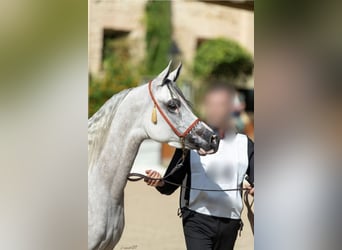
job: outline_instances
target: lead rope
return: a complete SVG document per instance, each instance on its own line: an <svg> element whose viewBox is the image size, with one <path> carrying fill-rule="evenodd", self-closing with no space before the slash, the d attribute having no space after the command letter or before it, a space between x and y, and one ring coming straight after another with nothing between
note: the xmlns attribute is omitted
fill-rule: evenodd
<svg viewBox="0 0 342 250"><path fill-rule="evenodd" d="M143 174L137 173L129 173L128 177L126 178L130 181L134 182L139 181L143 179L148 180L155 180L162 181L169 184L173 185L180 186L179 184L171 182L166 180L169 176L173 175L176 171L182 167L185 160L186 155L188 150L185 147L185 141L184 137L180 137L180 139L182 147L182 156L178 161L176 165L170 172L170 173L165 176L161 178L154 178L147 176Z"/></svg>
<svg viewBox="0 0 342 250"><path fill-rule="evenodd" d="M254 202L254 196L252 201L250 204L248 194L249 193L245 192L244 199L244 204L246 205L247 211L247 216L249 223L250 221L251 229L254 236L254 213L252 209Z"/></svg>
<svg viewBox="0 0 342 250"><path fill-rule="evenodd" d="M176 171L182 167L185 160L186 155L188 151L185 147L185 142L184 137L180 137L181 142L182 146L182 156L179 160L174 168L165 176L161 178L153 178L141 173L129 173L128 178L127 176L128 181L136 182L142 180L142 179L147 180L153 180L162 181L168 184L172 185L186 189L193 190L201 191L216 192L220 192L239 191L248 190L248 188L244 188L240 187L241 188L223 189L207 189L192 187L188 187L188 186L172 182L166 179L170 176L173 175Z"/></svg>
<svg viewBox="0 0 342 250"><path fill-rule="evenodd" d="M247 188L241 188L221 189L208 189L193 187L189 187L185 185L169 181L167 178L175 173L178 169L182 167L183 165L184 160L180 158L180 162L176 164L176 167L171 170L170 173L165 176L161 178L153 178L141 173L129 173L128 178L127 176L128 181L135 182L142 180L142 179L147 180L153 180L162 181L168 184L186 189L191 190L203 191L212 192L224 192L235 191L239 191L250 190Z"/></svg>

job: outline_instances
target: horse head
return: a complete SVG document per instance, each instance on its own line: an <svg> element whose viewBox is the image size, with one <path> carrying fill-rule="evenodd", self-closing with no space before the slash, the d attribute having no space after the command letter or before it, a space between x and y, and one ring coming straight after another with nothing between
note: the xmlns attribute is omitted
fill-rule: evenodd
<svg viewBox="0 0 342 250"><path fill-rule="evenodd" d="M147 108L147 118L145 121L145 129L149 137L154 140L162 142L167 142L172 146L179 148L195 149L201 154L207 154L214 153L217 151L219 144L219 139L212 129L198 118L193 112L190 104L186 99L181 91L176 85L176 81L179 75L182 65L180 64L175 70L170 73L171 61L168 66L154 79L148 84L152 107Z"/></svg>

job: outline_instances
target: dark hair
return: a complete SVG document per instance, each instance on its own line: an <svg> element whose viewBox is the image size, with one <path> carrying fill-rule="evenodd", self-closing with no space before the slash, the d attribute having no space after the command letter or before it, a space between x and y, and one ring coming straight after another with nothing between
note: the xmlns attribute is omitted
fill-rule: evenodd
<svg viewBox="0 0 342 250"><path fill-rule="evenodd" d="M217 83L210 84L207 88L204 95L206 96L212 92L223 91L229 94L230 95L234 95L236 92L236 90L232 84L227 83L215 82Z"/></svg>

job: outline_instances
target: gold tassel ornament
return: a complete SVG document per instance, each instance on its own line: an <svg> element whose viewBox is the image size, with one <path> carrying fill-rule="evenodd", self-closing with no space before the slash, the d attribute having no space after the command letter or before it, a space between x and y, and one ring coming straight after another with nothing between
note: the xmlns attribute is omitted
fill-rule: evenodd
<svg viewBox="0 0 342 250"><path fill-rule="evenodd" d="M152 115L151 119L154 124L157 124L157 115L156 106L154 106L152 111Z"/></svg>

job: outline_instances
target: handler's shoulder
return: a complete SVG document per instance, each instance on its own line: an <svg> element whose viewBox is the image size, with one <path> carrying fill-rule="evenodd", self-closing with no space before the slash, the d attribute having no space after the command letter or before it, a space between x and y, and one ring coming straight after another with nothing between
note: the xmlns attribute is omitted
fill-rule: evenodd
<svg viewBox="0 0 342 250"><path fill-rule="evenodd" d="M239 133L236 134L236 139L241 140L247 140L249 144L252 143L250 144L254 144L254 141L245 134Z"/></svg>
<svg viewBox="0 0 342 250"><path fill-rule="evenodd" d="M236 133L235 139L238 140L249 140L248 136L244 134L240 133Z"/></svg>

